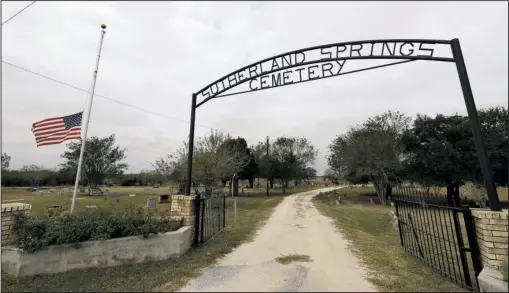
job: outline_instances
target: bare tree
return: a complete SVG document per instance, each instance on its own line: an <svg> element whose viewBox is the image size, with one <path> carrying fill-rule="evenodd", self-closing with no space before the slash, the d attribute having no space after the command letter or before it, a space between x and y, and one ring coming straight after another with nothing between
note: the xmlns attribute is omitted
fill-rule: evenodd
<svg viewBox="0 0 509 293"><path fill-rule="evenodd" d="M7 153L3 153L1 156L1 170L8 170L9 166L10 166L10 162L11 158Z"/></svg>
<svg viewBox="0 0 509 293"><path fill-rule="evenodd" d="M192 184L196 191L201 184L207 187L211 187L217 184L222 178L229 177L238 172L244 167L244 160L239 156L239 152L226 147L222 147L225 140L231 137L218 131L213 131L208 135L197 138L195 144L193 157ZM174 153L158 160L153 164L154 168L161 174L165 174L169 180L176 181L182 188L185 183L187 175L187 149L188 144L184 141L184 147L178 150Z"/></svg>

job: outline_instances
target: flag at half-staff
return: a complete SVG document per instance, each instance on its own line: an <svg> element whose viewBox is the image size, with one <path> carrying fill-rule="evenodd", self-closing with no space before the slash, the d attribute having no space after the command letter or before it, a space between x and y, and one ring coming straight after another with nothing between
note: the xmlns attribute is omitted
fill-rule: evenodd
<svg viewBox="0 0 509 293"><path fill-rule="evenodd" d="M68 140L79 139L81 138L81 131L82 117L83 111L78 113L61 117L49 118L33 123L32 130L35 136L37 147L48 145L60 144L61 143Z"/></svg>

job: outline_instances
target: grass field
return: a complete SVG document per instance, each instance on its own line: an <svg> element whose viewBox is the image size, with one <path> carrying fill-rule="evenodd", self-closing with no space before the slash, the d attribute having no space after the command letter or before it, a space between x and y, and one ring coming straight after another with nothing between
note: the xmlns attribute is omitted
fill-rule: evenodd
<svg viewBox="0 0 509 293"><path fill-rule="evenodd" d="M252 238L259 227L271 214L274 207L281 202L284 197L274 191L270 197L266 197L264 188L258 190L251 190L250 196L237 198L237 218L234 225L233 220L233 202L232 198L227 198L227 222L225 231L207 243L198 247L194 247L180 258L165 261L145 263L108 268L87 269L71 271L59 274L42 276L14 278L2 274L1 288L3 292L50 292L87 291L104 292L108 291L127 292L153 291L157 292L177 290L192 278L198 276L200 268L211 265L220 257L230 252L236 247ZM289 193L311 190L312 188L301 187L294 190L288 190ZM47 204L53 202L49 199L34 202ZM35 210L44 211L43 207ZM123 192L128 194L132 190ZM89 199L94 200L99 201L102 199Z"/></svg>
<svg viewBox="0 0 509 293"><path fill-rule="evenodd" d="M389 207L370 203L371 196L365 196L375 192L373 188L343 188L340 193L348 195L347 200L343 199L339 205L335 205L336 197L332 196L320 195L312 199L316 206L323 214L331 218L343 234L350 242L351 249L367 267L370 272L368 278L380 291L403 292L455 292L466 291L438 274L421 262L408 255L400 244L399 232L393 227Z"/></svg>
<svg viewBox="0 0 509 293"><path fill-rule="evenodd" d="M111 205L126 207L131 203L141 207L146 207L148 198L158 198L159 195L168 194L175 194L174 192L170 192L168 187L164 187L147 190L142 187L103 187L104 196L90 196L86 193L81 193L77 195L75 210L77 211L91 205L95 205L99 208ZM25 191L26 188L2 188L2 193L1 200L3 204L17 202L31 204L33 213L44 213L50 206L61 206L63 210L67 210L71 208L72 194L73 187L67 187L70 192L58 194L56 193L48 193L38 194ZM245 188L243 193L247 196L254 196L265 195L266 188L253 188L251 189ZM299 186L299 187L287 189L287 194L308 190L314 187ZM162 213L169 212L171 205L169 204L157 204L157 210ZM282 189L269 190L271 195L282 195ZM115 194L119 194L117 198L111 197ZM135 197L129 197L130 194L135 194ZM45 190L50 190L48 186Z"/></svg>

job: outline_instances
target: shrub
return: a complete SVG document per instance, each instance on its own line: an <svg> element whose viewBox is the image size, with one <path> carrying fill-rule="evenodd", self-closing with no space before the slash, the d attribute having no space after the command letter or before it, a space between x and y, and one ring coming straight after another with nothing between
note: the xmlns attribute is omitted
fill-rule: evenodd
<svg viewBox="0 0 509 293"><path fill-rule="evenodd" d="M103 240L124 237L141 235L146 238L150 234L154 234L168 232L177 230L183 225L182 221L173 221L163 217L157 217L152 213L146 214L142 209L130 208L126 211L118 212L111 210L100 210L89 212L84 211L78 212L72 215L66 212L62 213L49 213L45 215L28 215L22 214L15 217L14 230L14 236L15 244L20 248L28 252L34 252L51 245L68 244L76 243L93 240Z"/></svg>

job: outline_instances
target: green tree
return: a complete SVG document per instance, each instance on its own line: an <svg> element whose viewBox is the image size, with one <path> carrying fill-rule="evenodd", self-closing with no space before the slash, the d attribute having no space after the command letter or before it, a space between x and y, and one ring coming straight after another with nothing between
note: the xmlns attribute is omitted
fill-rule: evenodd
<svg viewBox="0 0 509 293"><path fill-rule="evenodd" d="M276 162L272 156L267 154L267 147L266 142L260 142L255 146L251 147L253 156L258 167L258 171L256 176L266 179L269 183L270 188L273 188L274 184L276 168Z"/></svg>
<svg viewBox="0 0 509 293"><path fill-rule="evenodd" d="M226 151L230 152L235 153L237 157L241 160L240 165L240 169L238 173L239 178L243 180L248 180L250 188L253 188L254 180L258 172L258 166L251 148L249 148L245 139L240 137L236 138L237 139L229 138L226 139L221 147L229 149ZM226 182L231 180L231 177L222 178L223 186Z"/></svg>
<svg viewBox="0 0 509 293"><path fill-rule="evenodd" d="M403 137L405 147L404 166L405 164L404 174L406 178L420 183L428 189L432 186L447 186L451 188L457 188L466 181L482 184L483 180L477 156L468 116L437 114L434 118L424 115L419 115L415 121L412 128L407 131ZM481 129L492 168L492 174L496 185L506 186L508 178L508 161L507 146L509 142L507 131L509 126L507 110L502 107L494 107L479 110L479 119L481 123Z"/></svg>
<svg viewBox="0 0 509 293"><path fill-rule="evenodd" d="M270 149L270 155L275 168L275 178L279 180L283 188L283 194L285 194L289 181L293 179L303 179L306 173L305 170L313 164L318 152L310 142L306 138L290 137L278 137L272 145Z"/></svg>
<svg viewBox="0 0 509 293"><path fill-rule="evenodd" d="M87 138L85 146L85 150L82 165L82 173L80 177L84 179L90 186L95 186L102 183L105 177L109 175L121 174L128 166L126 163L122 162L126 158L125 149L120 149L120 147L115 145L115 135L114 134L103 138L95 137ZM61 167L71 170L77 170L82 140L67 144L67 149L62 156L65 160Z"/></svg>
<svg viewBox="0 0 509 293"><path fill-rule="evenodd" d="M361 180L363 175L368 175L375 187L380 202L386 203L387 199L386 192L392 181L402 168L403 146L401 138L404 132L408 127L410 118L399 112L388 111L382 114L370 118L362 124L350 128L347 133L336 137L329 146L329 153L328 162L330 167L341 174L360 178Z"/></svg>

